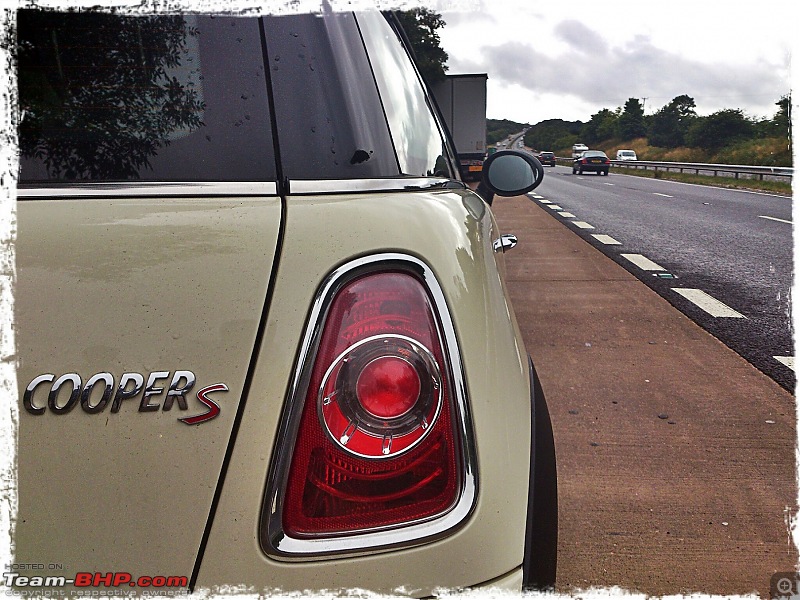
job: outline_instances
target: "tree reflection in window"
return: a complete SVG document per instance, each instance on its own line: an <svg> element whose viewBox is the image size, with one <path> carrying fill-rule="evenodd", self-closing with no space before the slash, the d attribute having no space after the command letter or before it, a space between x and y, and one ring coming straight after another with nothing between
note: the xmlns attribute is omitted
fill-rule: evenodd
<svg viewBox="0 0 800 600"><path fill-rule="evenodd" d="M149 160L171 141L203 126L202 118L204 106L198 65L190 65L200 57L188 49L197 46L198 29L181 16L126 17L104 13L62 13L22 9L18 19L18 74L21 120L19 145L22 157L38 159L46 168L50 179L91 180L137 179L141 170L151 168Z"/></svg>

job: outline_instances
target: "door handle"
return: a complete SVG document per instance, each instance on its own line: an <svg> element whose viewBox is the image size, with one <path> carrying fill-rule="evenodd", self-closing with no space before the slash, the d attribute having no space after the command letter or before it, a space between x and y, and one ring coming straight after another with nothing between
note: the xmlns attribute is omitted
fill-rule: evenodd
<svg viewBox="0 0 800 600"><path fill-rule="evenodd" d="M495 252L505 252L513 248L517 245L518 241L517 237L512 234L504 234L498 239L493 242L493 248Z"/></svg>

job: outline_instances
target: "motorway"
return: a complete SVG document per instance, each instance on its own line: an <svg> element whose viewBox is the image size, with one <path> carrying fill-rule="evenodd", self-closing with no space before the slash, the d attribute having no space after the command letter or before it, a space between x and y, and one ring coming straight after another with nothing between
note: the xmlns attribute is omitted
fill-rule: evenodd
<svg viewBox="0 0 800 600"><path fill-rule="evenodd" d="M769 595L771 579L778 573L793 572L799 556L788 523L797 513L795 398L779 376L768 376L708 331L710 318L672 288L700 289L744 315L712 317L733 325L734 340L751 332L761 356L791 356L791 346L786 341L785 299L791 277L791 225L762 216L789 221L790 199L707 189L623 176L572 176L570 169L548 168L544 183L529 196L495 199L492 209L502 233L516 233L520 243L504 255L507 286L526 347L535 362L552 417L559 478L559 558L556 589L561 592L613 587L658 596L689 593ZM592 235L611 236L621 244L607 244ZM621 254L640 255L665 270L657 272L649 262ZM739 287L736 273L757 285ZM669 273L678 279L659 279L651 273Z"/></svg>
<svg viewBox="0 0 800 600"><path fill-rule="evenodd" d="M545 180L535 192L539 201L550 208L554 217L565 223L584 239L628 270L680 310L785 388L793 391L796 383L790 307L793 271L792 198L767 194L694 185L623 175L573 175L569 167L546 168Z"/></svg>

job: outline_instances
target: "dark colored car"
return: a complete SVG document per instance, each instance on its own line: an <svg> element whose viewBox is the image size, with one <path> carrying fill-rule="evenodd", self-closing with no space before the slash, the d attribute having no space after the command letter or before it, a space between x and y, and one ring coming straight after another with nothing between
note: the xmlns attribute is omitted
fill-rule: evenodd
<svg viewBox="0 0 800 600"><path fill-rule="evenodd" d="M554 152L540 152L537 156L538 159L543 166L547 165L555 167L556 165L556 158Z"/></svg>
<svg viewBox="0 0 800 600"><path fill-rule="evenodd" d="M585 172L594 172L599 174L608 175L611 163L605 152L594 150L588 150L583 152L580 156L574 160L572 170L573 174L582 174Z"/></svg>

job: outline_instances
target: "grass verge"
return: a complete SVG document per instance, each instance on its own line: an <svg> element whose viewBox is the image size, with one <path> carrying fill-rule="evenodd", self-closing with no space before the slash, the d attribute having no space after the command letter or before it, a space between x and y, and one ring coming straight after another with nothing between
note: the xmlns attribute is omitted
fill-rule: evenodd
<svg viewBox="0 0 800 600"><path fill-rule="evenodd" d="M667 180L726 188L762 191L792 196L792 186L789 182L749 179L720 176L699 175L661 170L657 171L619 167L614 166L611 171L615 173L650 178Z"/></svg>

